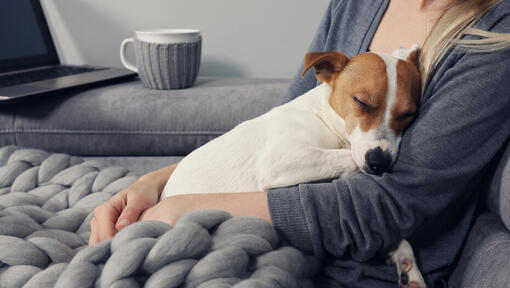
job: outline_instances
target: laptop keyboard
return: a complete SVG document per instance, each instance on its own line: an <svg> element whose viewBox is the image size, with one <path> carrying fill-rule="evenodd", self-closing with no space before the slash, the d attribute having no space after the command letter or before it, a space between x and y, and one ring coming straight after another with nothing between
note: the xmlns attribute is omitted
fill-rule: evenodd
<svg viewBox="0 0 510 288"><path fill-rule="evenodd" d="M57 66L48 68L30 71L23 72L1 76L0 77L0 88L34 82L37 81L52 79L67 76L89 72L93 71L102 70L101 68L82 67L74 66Z"/></svg>

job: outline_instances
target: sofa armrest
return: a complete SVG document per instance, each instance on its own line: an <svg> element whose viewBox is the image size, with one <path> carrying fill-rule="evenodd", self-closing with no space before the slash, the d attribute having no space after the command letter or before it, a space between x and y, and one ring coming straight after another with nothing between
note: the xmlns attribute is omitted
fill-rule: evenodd
<svg viewBox="0 0 510 288"><path fill-rule="evenodd" d="M489 173L490 177L487 189L483 194L488 210L498 217L506 227L506 228L510 230L510 144L508 144L502 149L502 153L498 154L493 162L495 169Z"/></svg>
<svg viewBox="0 0 510 288"><path fill-rule="evenodd" d="M498 218L489 212L483 212L477 219L469 235L459 261L449 280L449 287L476 288L505 288L510 287L510 261L508 260L510 256L510 233L502 224Z"/></svg>
<svg viewBox="0 0 510 288"><path fill-rule="evenodd" d="M144 88L139 80L124 83L30 99L22 102L6 105L0 105L0 146L15 145L77 155L98 156L115 156L184 155L229 130L242 121L253 118L266 112L278 104L290 80L226 78L199 78L192 88L180 90L153 90Z"/></svg>

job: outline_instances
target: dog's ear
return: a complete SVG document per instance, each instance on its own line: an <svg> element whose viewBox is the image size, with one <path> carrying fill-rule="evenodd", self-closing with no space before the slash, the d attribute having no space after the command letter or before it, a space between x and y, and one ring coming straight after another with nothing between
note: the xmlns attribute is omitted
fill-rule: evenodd
<svg viewBox="0 0 510 288"><path fill-rule="evenodd" d="M304 69L302 73L303 78L305 74L312 66L314 68L316 77L319 81L324 82L330 84L335 74L341 72L350 59L340 52L310 52L306 54L304 64Z"/></svg>
<svg viewBox="0 0 510 288"><path fill-rule="evenodd" d="M419 71L420 65L419 60L421 52L421 50L418 44L414 44L409 48L399 48L395 50L391 55L402 60L407 61L415 65L418 69Z"/></svg>

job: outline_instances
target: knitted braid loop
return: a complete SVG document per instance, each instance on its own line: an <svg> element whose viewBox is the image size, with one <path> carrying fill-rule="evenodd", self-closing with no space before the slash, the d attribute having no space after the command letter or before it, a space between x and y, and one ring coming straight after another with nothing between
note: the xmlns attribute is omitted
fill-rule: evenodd
<svg viewBox="0 0 510 288"><path fill-rule="evenodd" d="M201 287L312 287L311 279L319 268L319 263L315 258L308 256L289 246L282 246L277 234L271 225L262 219L251 217L233 217L225 211L215 210L194 211L183 216L174 227L162 222L152 221L138 222L128 226L116 234L114 238L89 247L87 243L90 233L90 224L94 208L134 182L138 177L122 167L108 167L96 161L85 161L77 157L12 146L0 147L0 283L3 287Z"/></svg>

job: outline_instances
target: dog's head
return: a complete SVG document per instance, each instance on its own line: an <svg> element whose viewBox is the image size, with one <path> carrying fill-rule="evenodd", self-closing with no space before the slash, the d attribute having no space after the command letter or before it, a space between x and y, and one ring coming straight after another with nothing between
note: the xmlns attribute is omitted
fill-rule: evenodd
<svg viewBox="0 0 510 288"><path fill-rule="evenodd" d="M380 174L388 170L396 160L402 133L416 117L420 96L421 82L418 61L418 55L420 51L416 45L409 49L398 49L391 56L377 53L366 53L350 58L339 52L314 52L306 54L303 74L313 66L317 80L331 85L332 91L328 101L339 116L345 120L347 133L350 142L354 160L360 169L370 174Z"/></svg>

